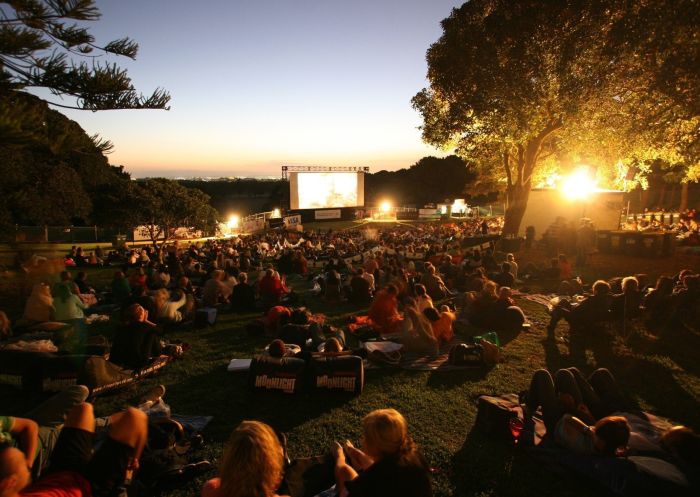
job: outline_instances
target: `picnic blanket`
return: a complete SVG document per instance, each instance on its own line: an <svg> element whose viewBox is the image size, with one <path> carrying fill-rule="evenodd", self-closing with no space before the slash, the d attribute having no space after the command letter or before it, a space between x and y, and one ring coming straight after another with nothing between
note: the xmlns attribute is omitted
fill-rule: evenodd
<svg viewBox="0 0 700 497"><path fill-rule="evenodd" d="M539 409L533 417L534 438L530 441L535 445L531 453L544 466L566 468L601 485L616 494L628 497L671 495L678 496L697 495L697 489L686 477L680 469L666 459L661 448L653 443L656 436L671 426L668 422L649 413L636 414L626 413L617 413L626 416L632 429L629 445L629 451L626 456L614 457L595 455L581 455L557 446L551 438L546 436L546 430ZM517 394L512 393L492 397L481 396L504 408L515 412L518 417L522 418L522 408L519 403Z"/></svg>
<svg viewBox="0 0 700 497"><path fill-rule="evenodd" d="M408 370L425 371L448 371L469 369L473 369L475 366L465 365L454 365L449 363L449 352L455 346L462 343L467 343L462 338L454 337L451 341L441 345L439 349L438 354L425 356L414 353L403 352L401 358L397 367ZM365 360L365 369L378 369L387 365L379 364Z"/></svg>
<svg viewBox="0 0 700 497"><path fill-rule="evenodd" d="M128 370L124 370L100 357L93 357L86 362L85 370L79 379L80 383L84 384L90 388L92 397L114 391L139 381L154 374L163 368L170 362L171 358L167 356L162 356L154 359L150 364L141 369L132 371Z"/></svg>
<svg viewBox="0 0 700 497"><path fill-rule="evenodd" d="M545 307L550 308L552 299L558 296L555 294L520 294L519 297L524 299L530 301L537 303Z"/></svg>

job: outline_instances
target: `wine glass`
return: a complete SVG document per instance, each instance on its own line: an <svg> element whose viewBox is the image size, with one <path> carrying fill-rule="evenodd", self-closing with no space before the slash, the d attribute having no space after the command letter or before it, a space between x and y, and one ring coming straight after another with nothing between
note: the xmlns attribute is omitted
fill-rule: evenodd
<svg viewBox="0 0 700 497"><path fill-rule="evenodd" d="M512 417L509 421L509 426L511 434L514 440L514 445L518 446L520 436L522 431L524 427L524 421L518 417Z"/></svg>

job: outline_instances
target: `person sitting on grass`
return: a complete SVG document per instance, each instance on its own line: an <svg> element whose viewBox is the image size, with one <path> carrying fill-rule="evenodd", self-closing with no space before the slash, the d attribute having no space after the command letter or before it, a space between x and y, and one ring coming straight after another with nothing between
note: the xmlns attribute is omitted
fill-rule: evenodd
<svg viewBox="0 0 700 497"><path fill-rule="evenodd" d="M568 260L567 256L563 254L559 254L558 258L559 276L559 280L569 280L573 278L573 269L571 264Z"/></svg>
<svg viewBox="0 0 700 497"><path fill-rule="evenodd" d="M121 308L122 314L124 315L127 309L134 304L140 304L151 316L155 316L155 304L153 298L146 294L146 288L139 286L134 286L132 290L130 297L123 301Z"/></svg>
<svg viewBox="0 0 700 497"><path fill-rule="evenodd" d="M248 282L248 274L242 271L238 276L238 284L233 287L232 293L230 298L231 308L234 312L240 313L251 312L255 310L255 290Z"/></svg>
<svg viewBox="0 0 700 497"><path fill-rule="evenodd" d="M95 290L87 284L87 274L83 271L79 271L74 281L78 288L80 294L94 294Z"/></svg>
<svg viewBox="0 0 700 497"><path fill-rule="evenodd" d="M276 492L282 481L284 474L284 450L277 436L271 427L263 423L255 421L243 421L234 430L227 444L221 463L218 476L206 482L201 493L202 497L278 497Z"/></svg>
<svg viewBox="0 0 700 497"><path fill-rule="evenodd" d="M82 403L71 410L61 431L51 458L50 469L32 485L25 454L18 449L6 444L0 445L0 489L2 497L45 497L51 495L69 495L73 497L90 497L94 495L113 495L123 483L129 471L136 471L139 466L138 461L147 440L147 417L145 413L132 407L109 417L109 436L94 453L93 446L95 435L95 421L92 404Z"/></svg>
<svg viewBox="0 0 700 497"><path fill-rule="evenodd" d="M506 286L499 288L498 297L493 307L493 326L496 330L513 331L521 330L526 320L525 314L512 298L512 289Z"/></svg>
<svg viewBox="0 0 700 497"><path fill-rule="evenodd" d="M124 300L128 299L131 293L131 287L127 279L122 271L116 271L114 275L113 279L111 283L111 291L113 302L120 305Z"/></svg>
<svg viewBox="0 0 700 497"><path fill-rule="evenodd" d="M363 420L362 450L356 448L348 441L342 445L336 442L332 450L335 461L336 490L339 497L381 496L386 497L432 497L432 489L428 465L415 443L408 434L407 422L399 412L393 409L381 409L370 412Z"/></svg>
<svg viewBox="0 0 700 497"><path fill-rule="evenodd" d="M639 287L639 282L635 277L631 276L623 278L621 285L622 292L611 297L611 316L613 320L620 321L637 317L640 313L640 308L642 297Z"/></svg>
<svg viewBox="0 0 700 497"><path fill-rule="evenodd" d="M515 280L515 276L511 272L511 267L508 262L504 262L501 266L501 272L492 274L491 279L495 282L500 286L513 287Z"/></svg>
<svg viewBox="0 0 700 497"><path fill-rule="evenodd" d="M415 296L415 300L417 308L422 312L426 309L434 307L432 298L427 293L426 287L421 284L416 284L414 287Z"/></svg>
<svg viewBox="0 0 700 497"><path fill-rule="evenodd" d="M186 317L180 310L185 307L187 303L187 297L183 291L178 291L179 298L176 300L171 300L169 291L166 289L159 289L154 294L154 298L155 316L159 323L166 324L178 324L184 321Z"/></svg>
<svg viewBox="0 0 700 497"><path fill-rule="evenodd" d="M157 325L148 320L149 314L147 310L136 302L125 311L124 319L126 326L118 329L115 336L110 355L110 361L128 369L138 370L145 366L155 357L161 355L162 349L157 330Z"/></svg>
<svg viewBox="0 0 700 497"><path fill-rule="evenodd" d="M397 301L398 290L396 286L392 285L388 285L385 289L380 290L376 295L368 311L369 318L370 318L379 332L385 334L390 334L398 332L401 319L398 310L398 299Z"/></svg>
<svg viewBox="0 0 700 497"><path fill-rule="evenodd" d="M328 303L337 303L342 301L342 286L341 288L342 280L340 274L334 268L326 272L323 288L323 300Z"/></svg>
<svg viewBox="0 0 700 497"><path fill-rule="evenodd" d="M700 315L698 309L700 302L700 275L690 274L686 274L682 280L682 286L673 294L675 317L683 322L694 323L697 327L697 319ZM690 319L686 321L687 317L691 317Z"/></svg>
<svg viewBox="0 0 700 497"><path fill-rule="evenodd" d="M434 336L442 344L450 342L454 336L453 324L456 319L455 315L447 305L442 305L439 313L435 308L431 307L425 309L421 312L427 317L431 324Z"/></svg>
<svg viewBox="0 0 700 497"><path fill-rule="evenodd" d="M279 275L274 269L267 269L263 277L259 282L258 291L263 305L267 308L278 304L282 301L282 297L288 292Z"/></svg>
<svg viewBox="0 0 700 497"><path fill-rule="evenodd" d="M656 327L665 323L670 317L673 310L672 304L673 298L673 282L672 278L666 276L662 276L657 279L655 287L649 291L647 295L643 298L642 303L648 316L648 325L652 327Z"/></svg>
<svg viewBox="0 0 700 497"><path fill-rule="evenodd" d="M205 307L215 307L222 302L227 302L233 289L224 283L226 275L225 271L221 270L216 270L212 272L210 279L206 281L203 290L202 300Z"/></svg>
<svg viewBox="0 0 700 497"><path fill-rule="evenodd" d="M44 283L38 283L33 286L32 291L25 305L23 317L30 324L47 322L52 319L54 312L54 301L52 296L50 287Z"/></svg>
<svg viewBox="0 0 700 497"><path fill-rule="evenodd" d="M85 327L85 316L83 311L89 307L83 302L78 295L72 292L70 286L63 284L59 284L54 287L55 291L54 308L54 317L57 321L61 321L72 325L80 340L83 341L87 335L87 331Z"/></svg>
<svg viewBox="0 0 700 497"><path fill-rule="evenodd" d="M592 285L593 295L584 298L580 303L572 304L567 300L562 300L552 309L550 322L547 328L548 336L553 337L554 331L559 320L564 319L568 322L572 330L579 331L590 328L601 322L610 320L610 286L606 281L598 280Z"/></svg>
<svg viewBox="0 0 700 497"><path fill-rule="evenodd" d="M372 291L370 283L364 276L366 274L363 268L358 268L356 272L350 280L349 293L349 300L354 303L359 304L366 304L370 302L372 297Z"/></svg>
<svg viewBox="0 0 700 497"><path fill-rule="evenodd" d="M493 312L494 306L498 299L497 290L497 285L494 281L486 280L482 289L479 293L471 292L467 295L466 309L465 314L468 320L471 324L480 328L486 328L491 326Z"/></svg>
<svg viewBox="0 0 700 497"><path fill-rule="evenodd" d="M425 267L426 272L421 278L420 283L424 285L429 296L434 300L438 300L443 298L450 293L440 275L436 273L436 268L431 263L427 263Z"/></svg>
<svg viewBox="0 0 700 497"><path fill-rule="evenodd" d="M409 301L404 308L404 319L402 322L402 331L400 336L400 340L403 345L405 350L422 355L437 355L439 343L434 333L430 320L421 312L417 308L414 301Z"/></svg>

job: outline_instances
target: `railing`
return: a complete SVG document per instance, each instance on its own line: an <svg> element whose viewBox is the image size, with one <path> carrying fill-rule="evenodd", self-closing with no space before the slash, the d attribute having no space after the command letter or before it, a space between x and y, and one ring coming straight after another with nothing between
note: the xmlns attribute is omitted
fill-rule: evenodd
<svg viewBox="0 0 700 497"><path fill-rule="evenodd" d="M645 220L650 222L654 219L664 225L670 225L679 221L682 213L676 212L663 212L660 211L656 212L633 213L626 215L623 214L622 219L623 222L631 223L636 216L637 221Z"/></svg>
<svg viewBox="0 0 700 497"><path fill-rule="evenodd" d="M125 240L129 239L133 239L133 232L126 234L115 228L103 228L96 226L77 227L73 226L16 226L14 240L16 242L43 243L85 243L110 242L120 238Z"/></svg>
<svg viewBox="0 0 700 497"><path fill-rule="evenodd" d="M110 243L116 241L134 242L134 231L125 232L116 228L106 228L95 226L15 226L14 238L10 232L6 237L6 241L33 243ZM272 218L280 216L279 212L271 211L266 211L249 215L240 219L240 226L256 221L267 221ZM472 209L477 209L480 217L502 215L502 208L495 206L473 206ZM415 207L397 206L390 209L399 216L417 214L419 209ZM379 207L365 207L364 211L370 218L373 213L382 211ZM666 216L672 215L677 220L678 213L670 214L666 212ZM650 216L651 212L644 215Z"/></svg>

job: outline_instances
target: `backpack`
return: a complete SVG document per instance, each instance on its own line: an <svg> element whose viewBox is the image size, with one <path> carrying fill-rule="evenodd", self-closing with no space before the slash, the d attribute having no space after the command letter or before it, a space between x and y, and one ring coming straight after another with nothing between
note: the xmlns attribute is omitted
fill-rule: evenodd
<svg viewBox="0 0 700 497"><path fill-rule="evenodd" d="M478 397L477 404L478 408L475 426L478 430L489 437L506 441L512 441L513 437L510 431L510 422L511 418L520 417L520 409L514 406L518 406L517 398L511 399L506 396L498 397L483 395Z"/></svg>
<svg viewBox="0 0 700 497"><path fill-rule="evenodd" d="M454 346L450 349L448 359L449 364L457 366L484 366L483 349L481 345L466 344L462 343Z"/></svg>

